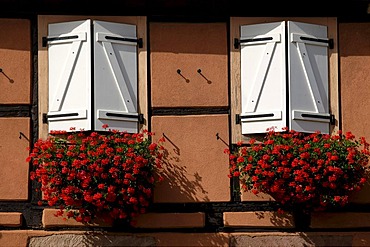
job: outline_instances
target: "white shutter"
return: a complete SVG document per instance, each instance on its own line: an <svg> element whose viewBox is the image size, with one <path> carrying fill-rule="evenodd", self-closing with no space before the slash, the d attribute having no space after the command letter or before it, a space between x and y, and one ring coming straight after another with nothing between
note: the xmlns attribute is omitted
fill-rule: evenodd
<svg viewBox="0 0 370 247"><path fill-rule="evenodd" d="M259 133L264 133L269 128L276 127L278 131L287 126L286 115L286 68L285 35L285 26L284 22L271 23L241 26L241 36L240 40L241 50L241 95L242 111L240 115L242 128L242 134Z"/></svg>
<svg viewBox="0 0 370 247"><path fill-rule="evenodd" d="M94 21L94 66L94 106L95 113L94 122L96 130L103 130L101 125L108 124L109 128L133 133L138 131L139 118L137 103L137 47L136 26L132 25L106 22L100 21Z"/></svg>
<svg viewBox="0 0 370 247"><path fill-rule="evenodd" d="M290 128L297 131L306 132L311 132L320 131L323 133L329 133L330 121L328 87L328 47L327 28L324 26L295 22L288 22L288 37L289 41L288 50L288 66L289 70L288 74L289 92Z"/></svg>
<svg viewBox="0 0 370 247"><path fill-rule="evenodd" d="M46 38L48 49L49 98L49 110L47 116L49 126L49 130L64 130L69 131L71 127L75 127L78 131L80 129L91 130L91 43L90 32L90 20L78 21L53 24L49 24L48 29L48 36Z"/></svg>

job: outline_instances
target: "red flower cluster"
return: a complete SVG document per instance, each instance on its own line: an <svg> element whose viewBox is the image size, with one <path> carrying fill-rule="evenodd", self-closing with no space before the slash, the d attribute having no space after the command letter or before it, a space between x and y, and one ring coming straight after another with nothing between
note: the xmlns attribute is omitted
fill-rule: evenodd
<svg viewBox="0 0 370 247"><path fill-rule="evenodd" d="M157 144L151 141L153 133L146 131L135 134L131 134L114 130L110 130L102 133L78 131L67 134L65 131L55 131L45 140L37 140L26 162L32 162L35 169L31 172L31 179L40 182L43 199L47 201L49 206L59 206L58 216L62 216L65 210L68 218L73 218L79 222L90 223L95 217L100 217L109 222L118 219L132 223L134 217L146 211L152 199L154 185L163 178L160 175L163 153L163 148L161 144L165 139L161 138Z"/></svg>
<svg viewBox="0 0 370 247"><path fill-rule="evenodd" d="M288 207L300 205L307 210L323 210L330 207L343 206L348 203L348 197L351 192L360 190L368 177L369 145L363 137L357 140L350 131L343 135L341 131L336 135L323 134L319 132L308 134L286 129L282 132L275 132L272 128L262 142L257 143L255 139L251 139L248 146L239 145L237 151L233 153L226 149L230 159L230 172L229 177L239 177L243 191L249 190L256 194L260 192L270 194L284 207Z"/></svg>

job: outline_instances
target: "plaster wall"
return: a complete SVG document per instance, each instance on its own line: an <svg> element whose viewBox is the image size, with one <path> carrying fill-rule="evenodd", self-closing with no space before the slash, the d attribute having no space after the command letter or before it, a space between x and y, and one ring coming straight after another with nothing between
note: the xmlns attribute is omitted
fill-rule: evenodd
<svg viewBox="0 0 370 247"><path fill-rule="evenodd" d="M339 26L339 43L340 65L340 97L342 121L342 128L344 132L351 131L357 138L364 137L370 142L370 130L368 122L370 121L370 72L370 23L341 23ZM370 203L370 184L367 184L361 191L354 194L351 201L359 203Z"/></svg>
<svg viewBox="0 0 370 247"><path fill-rule="evenodd" d="M0 98L0 104L26 104L30 103L31 68L31 34L30 21L23 19L0 19L0 66L3 73L0 73L0 83L1 87Z"/></svg>
<svg viewBox="0 0 370 247"><path fill-rule="evenodd" d="M152 107L197 107L228 106L228 63L227 28L226 23L150 23L150 52L152 95ZM202 73L197 73L199 68ZM180 75L177 70L181 71Z"/></svg>

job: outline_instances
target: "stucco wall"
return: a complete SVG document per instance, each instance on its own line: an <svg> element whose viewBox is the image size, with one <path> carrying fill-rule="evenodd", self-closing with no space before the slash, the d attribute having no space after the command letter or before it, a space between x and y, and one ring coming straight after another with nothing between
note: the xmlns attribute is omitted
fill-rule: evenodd
<svg viewBox="0 0 370 247"><path fill-rule="evenodd" d="M343 23L339 25L340 81L340 98L342 118L342 129L345 131L350 131L357 137L365 137L367 141L370 141L370 130L368 122L370 121L370 65L370 23ZM352 202L366 203L370 203L370 184L367 184L363 190L353 196Z"/></svg>
<svg viewBox="0 0 370 247"><path fill-rule="evenodd" d="M0 104L7 105L30 104L31 100L31 25L29 20L21 19L0 19L0 67L3 73L0 73ZM8 117L0 117L0 200L24 200L28 199L28 171L29 173L28 164L24 161L28 155L27 147L29 146L30 134L30 117L25 117L17 118L8 113Z"/></svg>

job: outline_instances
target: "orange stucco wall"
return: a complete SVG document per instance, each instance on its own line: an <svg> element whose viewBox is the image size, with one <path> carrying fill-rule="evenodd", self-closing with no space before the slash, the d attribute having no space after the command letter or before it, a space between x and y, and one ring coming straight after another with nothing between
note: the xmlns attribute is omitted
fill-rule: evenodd
<svg viewBox="0 0 370 247"><path fill-rule="evenodd" d="M23 19L0 19L0 66L5 75L0 73L0 83L1 87L0 100L0 104L25 104L30 103L31 68L31 40L30 21Z"/></svg>
<svg viewBox="0 0 370 247"><path fill-rule="evenodd" d="M342 117L342 129L345 131L351 131L357 137L363 136L370 142L370 130L369 126L370 116L370 33L370 23L347 23L339 25L339 38L340 70L340 98ZM370 184L367 184L363 190L353 196L352 202L370 203Z"/></svg>
<svg viewBox="0 0 370 247"><path fill-rule="evenodd" d="M155 198L155 202L195 202L230 201L229 177L227 177L228 171L228 156L223 153L223 149L228 148L228 115L189 116L157 116L152 118L152 128L158 138L165 136L165 141L164 146L169 151L165 158L166 163L164 167L164 173L165 181L157 186L154 192ZM218 133L219 139L216 138Z"/></svg>
<svg viewBox="0 0 370 247"><path fill-rule="evenodd" d="M0 104L30 104L31 96L31 32L30 21L23 19L0 19L0 67L3 73L0 73L0 83L1 87L0 94ZM30 132L30 118L26 117L0 117L0 200L26 200L28 197L28 164L24 161L28 155L27 147L29 146Z"/></svg>
<svg viewBox="0 0 370 247"><path fill-rule="evenodd" d="M367 126L370 119L370 86L370 29L370 23L347 23L339 25L340 69L340 84L343 130L347 131L351 131L357 136L364 136L370 140L370 128Z"/></svg>
<svg viewBox="0 0 370 247"><path fill-rule="evenodd" d="M193 23L152 23L150 26L150 53L151 73L152 95L152 107L188 107L199 106L203 107L216 106L228 106L228 63L227 28L226 23L209 23L205 24ZM198 69L201 69L201 74L197 73ZM181 74L176 73L181 69Z"/></svg>

